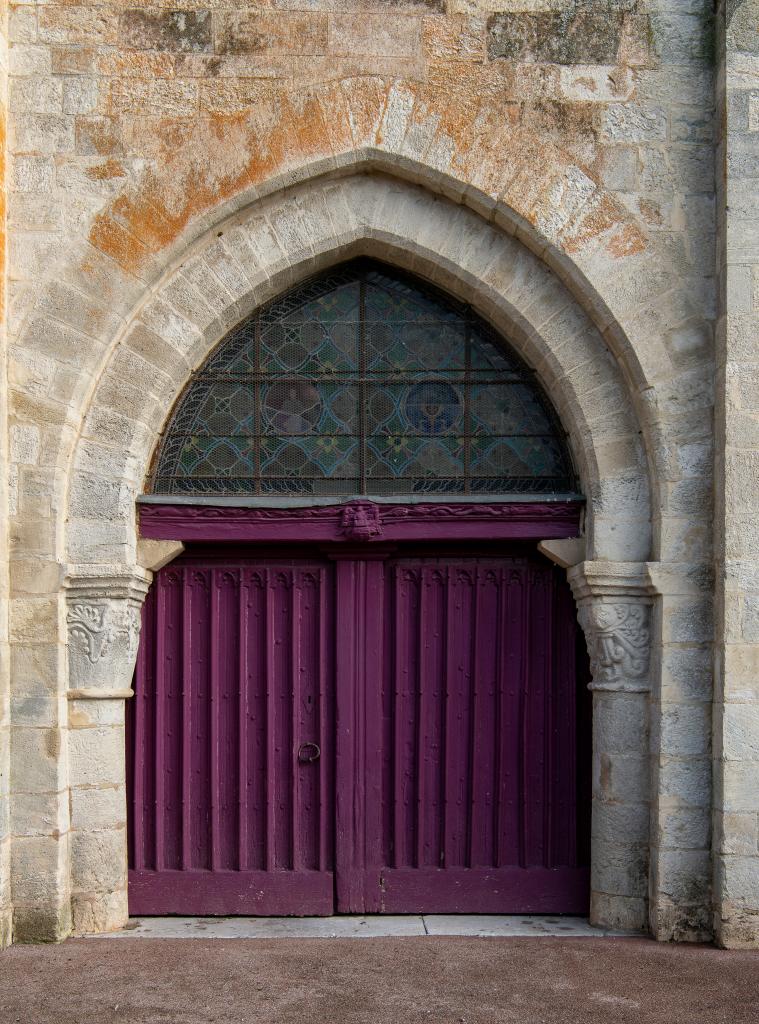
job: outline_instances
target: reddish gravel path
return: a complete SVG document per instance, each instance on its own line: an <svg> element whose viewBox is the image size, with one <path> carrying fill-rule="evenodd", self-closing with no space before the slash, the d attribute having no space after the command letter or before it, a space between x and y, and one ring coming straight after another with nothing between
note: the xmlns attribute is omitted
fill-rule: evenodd
<svg viewBox="0 0 759 1024"><path fill-rule="evenodd" d="M661 945L643 939L465 938L429 937L338 940L71 940L59 946L16 946L0 955L0 1020L5 1024L116 1024L204 1024L208 1022L265 1022L269 1024L365 1024L575 1024L655 1024L759 1023L759 953L720 951L710 947Z"/></svg>

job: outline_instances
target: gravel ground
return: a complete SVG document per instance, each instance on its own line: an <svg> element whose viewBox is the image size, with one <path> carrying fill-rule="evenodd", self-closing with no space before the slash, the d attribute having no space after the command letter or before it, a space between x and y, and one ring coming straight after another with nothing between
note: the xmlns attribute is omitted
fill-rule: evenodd
<svg viewBox="0 0 759 1024"><path fill-rule="evenodd" d="M642 939L484 938L418 938L259 940L76 939L56 946L15 946L0 955L0 1021L4 1024L117 1024L199 1024L207 1022L265 1022L269 1024L365 1024L575 1024L622 1022L632 1024L750 1024L759 1022L759 953L722 951L706 946L665 945Z"/></svg>

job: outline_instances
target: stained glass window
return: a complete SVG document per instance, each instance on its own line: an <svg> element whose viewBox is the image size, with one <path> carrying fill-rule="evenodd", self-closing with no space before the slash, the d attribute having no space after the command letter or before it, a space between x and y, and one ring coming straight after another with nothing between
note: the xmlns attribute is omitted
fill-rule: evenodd
<svg viewBox="0 0 759 1024"><path fill-rule="evenodd" d="M193 378L180 399L160 447L151 486L154 493L174 495L280 496L542 494L573 491L576 482L559 424L529 370L472 310L382 264L356 260L310 281L265 306L229 334Z"/></svg>

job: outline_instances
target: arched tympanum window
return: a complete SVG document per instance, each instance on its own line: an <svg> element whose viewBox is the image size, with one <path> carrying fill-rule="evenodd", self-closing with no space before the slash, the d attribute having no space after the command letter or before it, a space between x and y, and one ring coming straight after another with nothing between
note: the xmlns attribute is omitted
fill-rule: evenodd
<svg viewBox="0 0 759 1024"><path fill-rule="evenodd" d="M575 479L561 429L531 372L472 310L414 279L381 264L363 260L337 267L266 305L230 333L195 374L178 403L159 450L152 481L152 493L171 495L285 496L551 494L574 491Z"/></svg>

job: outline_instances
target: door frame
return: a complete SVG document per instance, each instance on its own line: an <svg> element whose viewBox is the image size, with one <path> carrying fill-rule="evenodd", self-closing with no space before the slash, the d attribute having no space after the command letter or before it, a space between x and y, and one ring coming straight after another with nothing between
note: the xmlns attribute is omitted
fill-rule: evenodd
<svg viewBox="0 0 759 1024"><path fill-rule="evenodd" d="M222 499L212 503L187 499L170 502L145 496L138 505L141 538L185 543L245 543L269 545L316 544L329 546L328 558L336 563L335 591L351 598L337 603L335 625L340 641L335 650L335 689L337 716L335 724L335 765L345 758L356 764L364 763L366 702L380 688L370 686L358 693L352 683L358 673L371 680L378 671L382 631L381 617L365 614L382 585L383 563L397 542L431 543L533 541L577 537L581 531L584 500L573 496L566 500L538 501L507 501L387 502L356 498L337 503L308 504L297 499L284 507L253 498L248 504ZM366 897L363 870L371 841L364 818L371 809L354 800L353 786L336 771L335 808L335 899L342 912L376 912L381 908Z"/></svg>
<svg viewBox="0 0 759 1024"><path fill-rule="evenodd" d="M563 539L580 536L584 498L573 496L556 500L516 501L471 499L443 502L391 502L362 498L327 503L312 499L297 499L285 505L270 503L265 499L253 499L247 504L236 499L216 499L212 503L194 498L177 499L167 502L165 497L142 496L139 500L139 529L141 538L185 542L216 542L295 543L344 542L366 544L408 541L475 541Z"/></svg>

